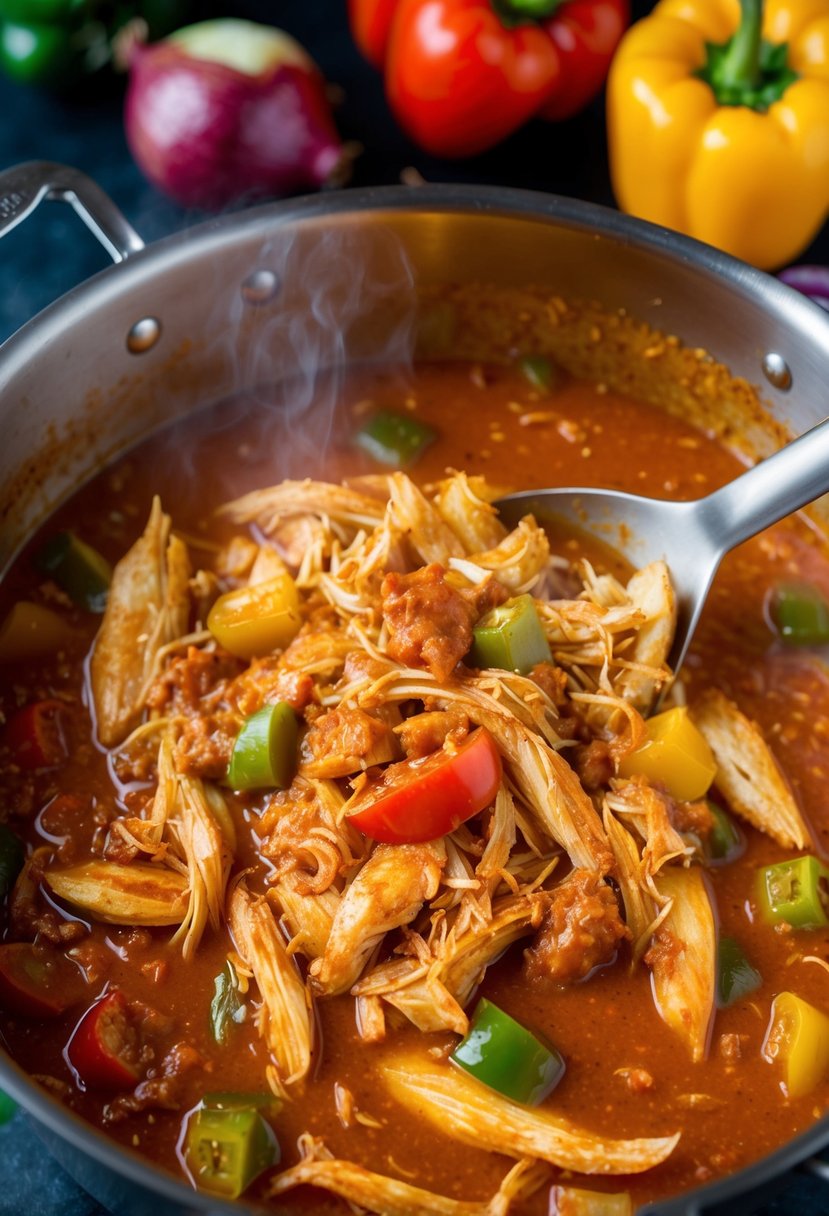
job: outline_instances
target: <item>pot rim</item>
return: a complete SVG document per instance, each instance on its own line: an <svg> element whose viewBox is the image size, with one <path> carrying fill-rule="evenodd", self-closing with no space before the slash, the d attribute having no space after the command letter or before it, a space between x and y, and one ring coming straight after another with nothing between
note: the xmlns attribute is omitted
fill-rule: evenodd
<svg viewBox="0 0 829 1216"><path fill-rule="evenodd" d="M46 307L0 345L0 390L27 364L38 357L86 305L104 306L128 289L149 284L162 265L165 271L223 248L228 234L267 234L286 225L324 220L328 216L353 213L464 212L548 223L643 250L723 282L746 300L755 302L781 322L804 333L829 360L829 313L772 276L697 240L598 204L532 191L506 187L457 184L430 184L416 187L388 186L338 190L232 212L167 236L92 276ZM229 1216L266 1210L241 1199L231 1203L196 1191L134 1151L115 1142L43 1090L4 1050L0 1055L0 1084L27 1112L59 1138L123 1178L189 1210ZM770 1182L829 1144L829 1113L799 1135L738 1172L672 1198L656 1201L641 1209L641 1216L692 1216Z"/></svg>

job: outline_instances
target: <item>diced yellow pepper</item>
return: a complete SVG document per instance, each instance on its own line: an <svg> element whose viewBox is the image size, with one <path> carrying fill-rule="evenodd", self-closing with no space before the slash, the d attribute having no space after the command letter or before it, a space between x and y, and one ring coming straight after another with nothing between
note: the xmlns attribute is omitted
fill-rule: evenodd
<svg viewBox="0 0 829 1216"><path fill-rule="evenodd" d="M71 641L74 635L70 625L57 613L39 604L28 601L18 601L0 624L0 663L24 661L48 654L54 654Z"/></svg>
<svg viewBox="0 0 829 1216"><path fill-rule="evenodd" d="M716 763L707 742L688 716L685 706L673 708L649 719L647 723L647 739L639 749L624 759L619 767L619 775L623 777L641 775L664 786L673 797L681 801L691 801L701 798L708 790L716 773Z"/></svg>
<svg viewBox="0 0 829 1216"><path fill-rule="evenodd" d="M789 992L782 992L773 1000L771 1018L762 1050L765 1058L770 1062L782 1063L786 1093L792 1098L801 1097L811 1092L829 1070L829 1017L804 1000Z"/></svg>
<svg viewBox="0 0 829 1216"><path fill-rule="evenodd" d="M551 1188L549 1202L549 1216L633 1216L633 1206L630 1194L626 1192L606 1193L575 1188L567 1186L556 1185Z"/></svg>
<svg viewBox="0 0 829 1216"><path fill-rule="evenodd" d="M208 614L207 626L220 645L232 654L247 659L267 654L288 645L300 628L302 622L299 597L294 581L287 572L263 582L231 591L218 598Z"/></svg>

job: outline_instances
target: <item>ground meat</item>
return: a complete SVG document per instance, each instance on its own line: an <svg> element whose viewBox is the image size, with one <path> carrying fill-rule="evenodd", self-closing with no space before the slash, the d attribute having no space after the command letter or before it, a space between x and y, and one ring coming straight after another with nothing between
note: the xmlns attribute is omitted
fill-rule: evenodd
<svg viewBox="0 0 829 1216"><path fill-rule="evenodd" d="M659 965L667 975L673 974L684 952L682 945L663 924L656 931L653 936L651 945L644 956L644 962L652 969Z"/></svg>
<svg viewBox="0 0 829 1216"><path fill-rule="evenodd" d="M399 757L399 749L395 735L386 723L357 708L346 707L332 710L317 719L310 728L303 741L301 751L303 775L321 779L334 779L347 776L373 765L388 762Z"/></svg>
<svg viewBox="0 0 829 1216"><path fill-rule="evenodd" d="M442 748L448 739L456 748L466 738L470 726L468 717L463 711L453 705L448 710L419 713L409 718L398 727L396 732L400 738L408 758L419 758L430 754Z"/></svg>
<svg viewBox="0 0 829 1216"><path fill-rule="evenodd" d="M389 573L384 578L381 589L384 620L390 634L387 650L391 657L409 666L426 666L438 681L444 681L468 652L473 641L472 628L478 617L508 597L506 590L492 577L475 587L460 590L447 583L443 566L433 563L410 574Z"/></svg>
<svg viewBox="0 0 829 1216"><path fill-rule="evenodd" d="M621 1075L630 1091L637 1094L650 1091L654 1086L654 1081L653 1077L646 1069L639 1067L632 1067L617 1070L617 1075Z"/></svg>
<svg viewBox="0 0 829 1216"><path fill-rule="evenodd" d="M161 1066L161 1075L151 1075L139 1084L133 1092L116 1098L104 1108L104 1120L109 1123L120 1122L132 1114L155 1108L177 1111L181 1106L184 1096L183 1075L194 1067L204 1066L204 1060L194 1048L187 1043L181 1042L174 1045L165 1057Z"/></svg>
<svg viewBox="0 0 829 1216"><path fill-rule="evenodd" d="M16 939L32 941L36 939L58 946L70 945L83 939L90 931L82 921L63 918L47 904L40 890L45 868L50 863L52 856L50 849L43 848L35 851L26 863L17 878L9 902L9 916L13 935Z"/></svg>
<svg viewBox="0 0 829 1216"><path fill-rule="evenodd" d="M550 699L557 708L562 708L566 702L567 675L564 670L548 662L542 662L535 665L529 673L529 678L535 682Z"/></svg>
<svg viewBox="0 0 829 1216"><path fill-rule="evenodd" d="M287 702L297 713L301 713L313 698L314 684L310 676L301 671L285 669L279 657L268 656L253 661L248 668L232 682L227 691L228 702L243 716L248 716L267 704L272 704L280 701Z"/></svg>
<svg viewBox="0 0 829 1216"><path fill-rule="evenodd" d="M221 780L225 776L239 728L239 721L235 716L227 713L189 718L182 725L174 751L175 765L178 772L208 780Z"/></svg>
<svg viewBox="0 0 829 1216"><path fill-rule="evenodd" d="M630 935L620 916L616 896L598 874L578 868L553 891L551 902L532 947L525 952L524 970L528 979L550 981L563 985L584 978L597 966L612 961L620 941L628 939Z"/></svg>
<svg viewBox="0 0 829 1216"><path fill-rule="evenodd" d="M218 705L225 696L228 684L242 670L243 662L220 649L211 651L190 647L186 655L175 658L154 682L149 691L147 702L148 708L187 716L208 711Z"/></svg>
<svg viewBox="0 0 829 1216"><path fill-rule="evenodd" d="M714 826L714 818L707 803L703 800L695 802L672 802L669 808L669 815L672 825L681 833L691 833L706 843Z"/></svg>
<svg viewBox="0 0 829 1216"><path fill-rule="evenodd" d="M609 745L602 740L595 739L588 743L576 746L568 754L584 788L591 792L606 787L615 773L615 766Z"/></svg>

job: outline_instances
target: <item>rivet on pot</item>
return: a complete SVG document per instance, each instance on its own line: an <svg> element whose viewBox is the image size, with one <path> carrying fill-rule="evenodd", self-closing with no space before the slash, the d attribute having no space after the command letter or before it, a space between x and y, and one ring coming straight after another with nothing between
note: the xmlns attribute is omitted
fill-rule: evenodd
<svg viewBox="0 0 829 1216"><path fill-rule="evenodd" d="M767 380L775 387L783 391L790 389L792 384L792 373L785 359L779 354L775 352L769 352L763 357L762 368Z"/></svg>
<svg viewBox="0 0 829 1216"><path fill-rule="evenodd" d="M276 274L272 271L264 269L253 271L242 283L241 292L244 302L253 305L259 305L269 302L277 293L279 286L279 280Z"/></svg>
<svg viewBox="0 0 829 1216"><path fill-rule="evenodd" d="M145 317L134 324L128 332L126 343L128 350L135 355L145 353L154 347L161 334L161 324L155 317Z"/></svg>

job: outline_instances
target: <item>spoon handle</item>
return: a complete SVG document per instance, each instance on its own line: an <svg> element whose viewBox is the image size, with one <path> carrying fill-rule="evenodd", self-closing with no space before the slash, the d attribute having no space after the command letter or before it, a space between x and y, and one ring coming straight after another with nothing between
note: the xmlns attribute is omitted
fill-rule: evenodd
<svg viewBox="0 0 829 1216"><path fill-rule="evenodd" d="M829 417L739 477L700 502L700 517L713 547L721 555L829 491Z"/></svg>

